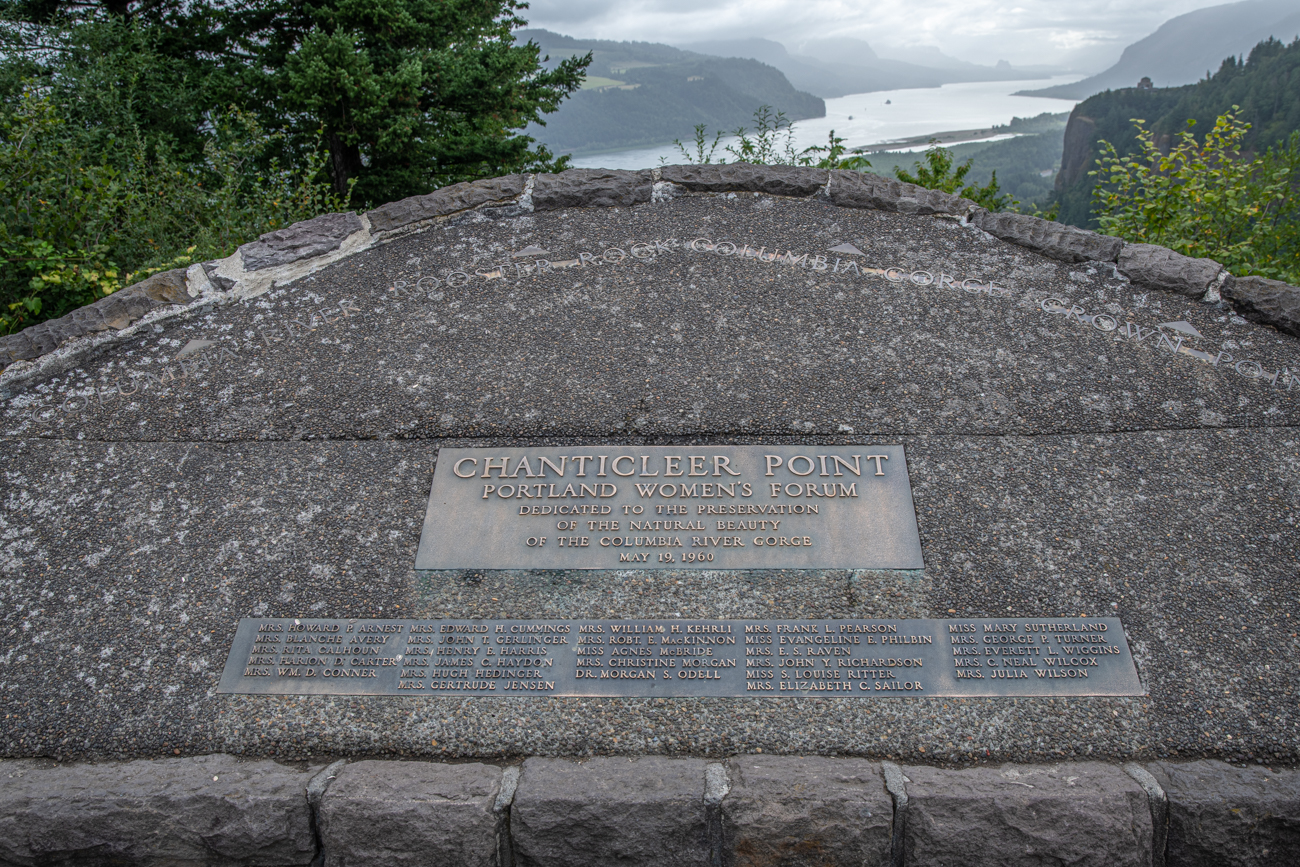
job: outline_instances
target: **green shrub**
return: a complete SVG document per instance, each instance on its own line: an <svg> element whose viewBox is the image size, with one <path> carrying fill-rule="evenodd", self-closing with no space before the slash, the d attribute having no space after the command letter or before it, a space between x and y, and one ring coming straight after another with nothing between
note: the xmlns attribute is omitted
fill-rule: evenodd
<svg viewBox="0 0 1300 867"><path fill-rule="evenodd" d="M1300 280L1300 133L1294 133L1262 155L1243 154L1243 144L1250 129L1236 107L1219 117L1199 144L1192 131L1196 121L1190 120L1167 154L1161 151L1144 120L1134 120L1139 146L1136 154L1120 156L1110 142L1101 141L1102 155L1094 172L1093 211L1103 232L1137 243L1159 244L1190 256L1213 258L1238 275L1253 274L1295 283Z"/></svg>
<svg viewBox="0 0 1300 867"><path fill-rule="evenodd" d="M843 157L847 150L841 137L830 131L827 145L811 146L797 152L794 145L794 125L781 110L774 112L770 106L762 105L753 113L755 127L752 131L743 126L733 132L737 142L725 146L725 151L731 155L736 163L772 165L809 166L819 168L864 171L872 165L867 159L859 155ZM709 144L706 124L700 124L695 127L693 143L694 153L677 138L673 143L689 164L712 164L723 133L717 132Z"/></svg>
<svg viewBox="0 0 1300 867"><path fill-rule="evenodd" d="M136 130L133 143L112 163L60 115L49 94L28 85L15 100L0 108L0 333L9 333L48 318L60 316L160 270L231 254L238 245L266 232L327 211L345 209L348 201L333 194L323 171L324 153L316 154L301 168L284 168L273 157L259 170L259 158L280 136L265 133L251 117L236 111L216 120L205 141L202 162L186 164L178 161L164 140L150 148Z"/></svg>

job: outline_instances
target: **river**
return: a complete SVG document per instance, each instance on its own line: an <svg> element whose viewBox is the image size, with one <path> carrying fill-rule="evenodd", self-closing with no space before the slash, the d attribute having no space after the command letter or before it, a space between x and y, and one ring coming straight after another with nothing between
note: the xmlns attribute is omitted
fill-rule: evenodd
<svg viewBox="0 0 1300 867"><path fill-rule="evenodd" d="M1078 74L1038 80L954 83L935 88L919 88L856 94L826 100L826 116L796 122L794 139L796 149L825 144L831 129L851 147L871 145L944 131L986 128L1009 122L1013 116L1028 118L1044 112L1058 113L1071 110L1076 100L1013 96L1013 91L1035 89L1078 80ZM637 169L686 161L673 144L576 157L571 161L574 167ZM729 155L723 150L730 137L719 146L715 161Z"/></svg>

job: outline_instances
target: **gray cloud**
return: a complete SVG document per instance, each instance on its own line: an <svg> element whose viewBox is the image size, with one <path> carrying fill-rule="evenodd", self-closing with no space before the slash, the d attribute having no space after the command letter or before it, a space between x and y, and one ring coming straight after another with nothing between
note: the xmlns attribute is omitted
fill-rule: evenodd
<svg viewBox="0 0 1300 867"><path fill-rule="evenodd" d="M858 37L878 46L934 45L957 58L988 64L1002 58L1017 64L1071 65L1091 72L1111 64L1126 45L1150 33L1168 19L1193 10L1219 4L1218 0L1021 0L1013 5L1000 0L753 0L632 0L628 3L605 0L534 0L524 15L532 25L574 36L682 44L700 40L757 37L773 39L793 48L803 40L833 35Z"/></svg>

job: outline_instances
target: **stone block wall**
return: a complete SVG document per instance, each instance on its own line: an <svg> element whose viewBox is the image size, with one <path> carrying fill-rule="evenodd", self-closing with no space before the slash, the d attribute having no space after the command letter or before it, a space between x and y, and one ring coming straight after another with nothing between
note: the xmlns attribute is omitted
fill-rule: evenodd
<svg viewBox="0 0 1300 867"><path fill-rule="evenodd" d="M76 864L167 865L323 865L327 867L446 864L492 867L697 864L706 867L758 867L762 865L925 867L965 864L1187 867L1259 867L1300 863L1300 771L1202 761L1120 766L1094 762L945 769L847 758L746 755L723 761L667 757L529 758L518 765L371 760L296 767L215 755L63 766L32 760L0 762L0 864L31 866Z"/></svg>

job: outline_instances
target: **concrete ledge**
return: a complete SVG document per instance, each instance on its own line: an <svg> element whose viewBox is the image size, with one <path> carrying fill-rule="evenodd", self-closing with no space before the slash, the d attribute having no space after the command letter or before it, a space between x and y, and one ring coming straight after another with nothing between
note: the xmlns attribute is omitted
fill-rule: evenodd
<svg viewBox="0 0 1300 867"><path fill-rule="evenodd" d="M304 790L312 774L267 761L246 762L227 755L136 761L124 763L46 767L30 761L0 763L0 863L21 865L80 864L254 865L309 865L317 852Z"/></svg>
<svg viewBox="0 0 1300 867"><path fill-rule="evenodd" d="M26 866L84 864L380 867L429 863L497 867L541 865L856 865L1062 864L1149 867L1259 867L1300 863L1300 770L1232 766L1216 761L1118 765L1099 763L942 769L849 758L744 755L722 762L666 757L528 758L521 768L469 763L366 761L300 769L224 755L61 766L29 760L0 762L0 864Z"/></svg>
<svg viewBox="0 0 1300 867"><path fill-rule="evenodd" d="M1117 767L1096 763L1080 763L1055 766L1023 766L952 771L925 767L907 767L908 820L905 836L905 864L926 867L956 864L1036 865L1058 863L1090 867L1146 867L1151 864L1153 828L1147 797L1140 785Z"/></svg>
<svg viewBox="0 0 1300 867"><path fill-rule="evenodd" d="M494 807L501 788L502 769L478 763L444 764L421 762L361 761L345 766L321 798L319 824L325 867L371 867L375 865L455 864L467 867L490 867L496 863L499 827Z"/></svg>
<svg viewBox="0 0 1300 867"><path fill-rule="evenodd" d="M1222 865L1249 865L1255 867L1300 863L1300 770L1271 770L1260 767L1237 768L1220 761L1205 760L1187 763L1160 762L1147 766L1167 794L1169 806L1167 860L1168 867L1218 867Z"/></svg>
<svg viewBox="0 0 1300 867"><path fill-rule="evenodd" d="M710 851L704 804L706 777L703 759L637 758L595 758L582 761L531 758L525 761L510 816L510 828L517 866L523 867L577 867L605 865L708 865Z"/></svg>

